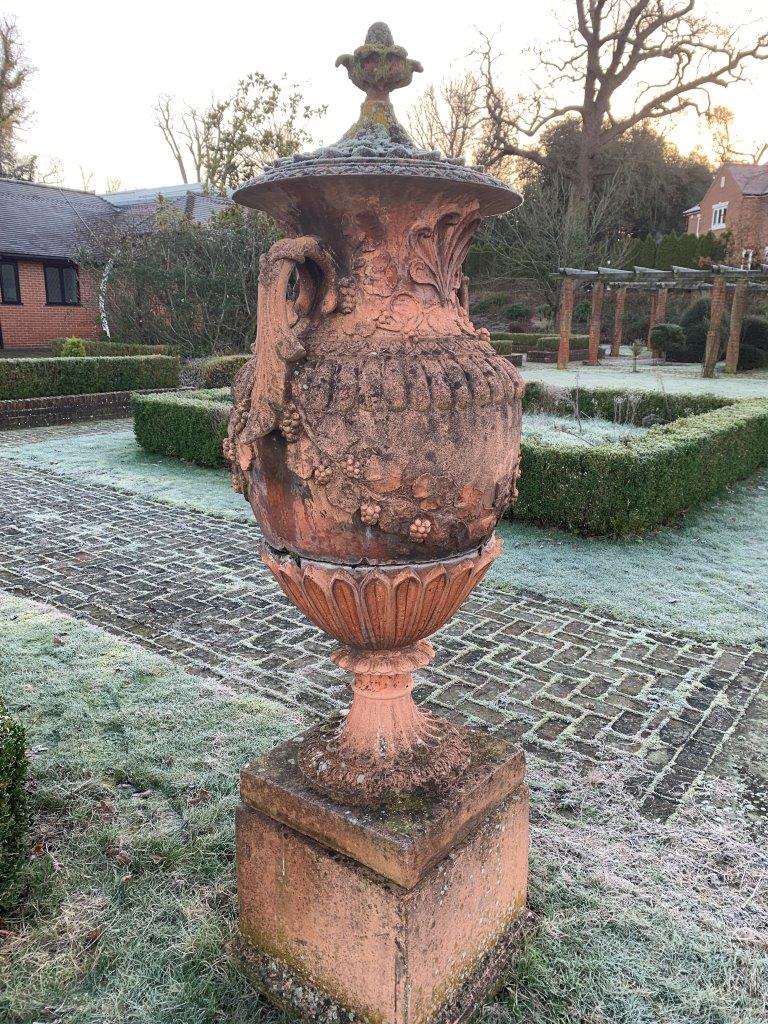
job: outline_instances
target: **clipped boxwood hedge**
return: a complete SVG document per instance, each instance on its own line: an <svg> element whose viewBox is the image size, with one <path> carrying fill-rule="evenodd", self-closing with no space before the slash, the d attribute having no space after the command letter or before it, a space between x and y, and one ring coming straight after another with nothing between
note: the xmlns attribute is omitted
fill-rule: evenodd
<svg viewBox="0 0 768 1024"><path fill-rule="evenodd" d="M166 355L173 354L169 345L153 345L111 342L98 339L76 339L82 342L86 356L121 356L144 355ZM52 340L51 347L52 355L59 358L62 354L65 344L71 338L57 338Z"/></svg>
<svg viewBox="0 0 768 1024"><path fill-rule="evenodd" d="M191 392L187 394L159 395L134 395L132 399L135 437L138 443L148 451L167 455L204 466L218 466L223 464L222 443L226 435L231 403L225 396L202 392Z"/></svg>
<svg viewBox="0 0 768 1024"><path fill-rule="evenodd" d="M0 400L21 399L52 396L157 389L178 388L180 364L179 357L150 355L123 357L25 358L0 360Z"/></svg>
<svg viewBox="0 0 768 1024"><path fill-rule="evenodd" d="M656 527L768 463L768 399L742 401L698 415L690 415L664 425L652 427L643 437L619 444L582 448L541 442L531 438L524 440L520 496L512 516L556 526L584 535L626 536Z"/></svg>
<svg viewBox="0 0 768 1024"><path fill-rule="evenodd" d="M200 367L200 380L203 388L214 388L223 387L231 384L235 376L240 369L251 357L250 353L213 357L204 361Z"/></svg>
<svg viewBox="0 0 768 1024"><path fill-rule="evenodd" d="M27 765L25 750L25 732L22 726L11 717L0 700L0 912L13 905L18 892L18 878L25 854L25 836L28 822L27 803L23 786Z"/></svg>
<svg viewBox="0 0 768 1024"><path fill-rule="evenodd" d="M647 434L623 444L605 444L583 449L524 437L520 497L512 516L585 534L619 537L652 529L768 463L768 399L737 401L710 395L668 395L658 392L629 393L620 390L579 389L579 408L583 417L600 417L638 423L647 415L674 421L652 427ZM231 406L226 390L133 397L136 440L147 449L207 466L224 465L221 449ZM526 386L525 410L572 413L575 395L566 388L555 392L533 381Z"/></svg>
<svg viewBox="0 0 768 1024"><path fill-rule="evenodd" d="M498 353L504 355L514 353L526 353L530 351L538 351L557 352L559 347L559 335L548 335L532 333L518 333L496 332L491 334L491 342ZM587 348L589 339L588 335L572 335L570 347L572 351Z"/></svg>

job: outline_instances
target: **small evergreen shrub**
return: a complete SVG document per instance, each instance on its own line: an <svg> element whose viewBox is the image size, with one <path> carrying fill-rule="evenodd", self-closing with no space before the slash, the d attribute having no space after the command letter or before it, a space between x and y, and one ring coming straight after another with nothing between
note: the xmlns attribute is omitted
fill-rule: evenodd
<svg viewBox="0 0 768 1024"><path fill-rule="evenodd" d="M61 356L66 357L84 357L87 355L85 343L82 339L75 337L71 337L65 339L61 349Z"/></svg>
<svg viewBox="0 0 768 1024"><path fill-rule="evenodd" d="M215 357L205 360L200 366L200 377L202 388L213 388L224 387L231 384L235 376L240 369L251 357L250 353Z"/></svg>
<svg viewBox="0 0 768 1024"><path fill-rule="evenodd" d="M101 339L75 339L83 344L85 356L120 356L143 355L169 355L173 353L169 345L150 345L114 342ZM67 338L56 338L51 343L51 351L53 356L64 356L68 354L63 351L66 344L73 339Z"/></svg>
<svg viewBox="0 0 768 1024"><path fill-rule="evenodd" d="M179 387L179 357L151 355L127 357L25 358L0 360L0 400L22 399L40 397L139 390L168 389Z"/></svg>
<svg viewBox="0 0 768 1024"><path fill-rule="evenodd" d="M681 318L680 323L684 333L684 345L672 344L667 350L667 358L674 361L693 363L702 363L704 356L710 319L710 299L699 299L693 303L686 309ZM721 328L720 347L720 356L724 348L728 334L728 318L724 316Z"/></svg>
<svg viewBox="0 0 768 1024"><path fill-rule="evenodd" d="M18 893L18 878L25 854L25 836L28 822L27 803L23 785L27 766L25 750L25 733L23 727L10 716L0 700L0 913L12 906Z"/></svg>
<svg viewBox="0 0 768 1024"><path fill-rule="evenodd" d="M588 300L582 300L575 305L572 316L573 321L580 323L585 323L590 321L592 313L592 303Z"/></svg>
<svg viewBox="0 0 768 1024"><path fill-rule="evenodd" d="M533 351L557 352L559 347L559 335L528 333L494 332L491 336L491 343L499 354L506 355L514 353L525 353ZM571 334L571 349L575 350L586 348L589 340L588 335Z"/></svg>
<svg viewBox="0 0 768 1024"><path fill-rule="evenodd" d="M742 342L755 348L761 350L768 352L768 318L757 316L745 316L742 322L742 327L741 338Z"/></svg>
<svg viewBox="0 0 768 1024"><path fill-rule="evenodd" d="M532 313L530 307L522 303L512 303L506 307L506 317L511 321L524 323L531 321Z"/></svg>
<svg viewBox="0 0 768 1024"><path fill-rule="evenodd" d="M651 329L650 337L651 347L654 351L662 353L666 352L671 348L679 348L685 345L685 337L683 329L680 325L669 323L659 323Z"/></svg>
<svg viewBox="0 0 768 1024"><path fill-rule="evenodd" d="M232 403L224 391L222 401L212 393L192 392L187 395L134 395L132 399L135 437L139 445L149 451L166 455L204 466L213 467L223 465L222 443L227 433L227 426Z"/></svg>
<svg viewBox="0 0 768 1024"><path fill-rule="evenodd" d="M508 303L508 296L504 293L494 293L475 299L470 299L470 306L473 313L482 314L486 314L492 312L501 312Z"/></svg>

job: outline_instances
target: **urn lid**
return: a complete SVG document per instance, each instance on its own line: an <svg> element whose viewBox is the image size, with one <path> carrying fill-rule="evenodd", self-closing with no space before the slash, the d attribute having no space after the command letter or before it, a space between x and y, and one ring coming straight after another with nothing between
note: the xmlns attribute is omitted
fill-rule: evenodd
<svg viewBox="0 0 768 1024"><path fill-rule="evenodd" d="M509 186L475 166L467 166L462 157L443 157L439 151L424 150L417 146L397 120L389 95L391 91L409 85L414 73L423 71L421 63L410 58L404 48L395 44L389 26L379 21L369 28L364 44L351 53L339 55L335 65L345 67L352 82L366 94L358 121L334 144L276 160L265 168L264 172L235 191L233 197L236 202L271 213L291 188L291 183L302 184L313 181L319 186L322 179L345 177L416 178L434 182L435 188L452 185L479 199L481 216L502 213L519 205L523 198Z"/></svg>

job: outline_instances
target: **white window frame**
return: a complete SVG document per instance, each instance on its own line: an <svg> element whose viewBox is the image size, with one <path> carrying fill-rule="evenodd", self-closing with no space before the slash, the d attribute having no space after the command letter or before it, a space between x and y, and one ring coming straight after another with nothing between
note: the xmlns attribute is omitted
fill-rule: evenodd
<svg viewBox="0 0 768 1024"><path fill-rule="evenodd" d="M728 202L720 203L714 204L712 208L712 219L711 230L717 230L726 227L726 221L728 205Z"/></svg>
<svg viewBox="0 0 768 1024"><path fill-rule="evenodd" d="M752 270L754 259L755 254L753 249L744 249L742 252L742 256L741 269L746 270Z"/></svg>

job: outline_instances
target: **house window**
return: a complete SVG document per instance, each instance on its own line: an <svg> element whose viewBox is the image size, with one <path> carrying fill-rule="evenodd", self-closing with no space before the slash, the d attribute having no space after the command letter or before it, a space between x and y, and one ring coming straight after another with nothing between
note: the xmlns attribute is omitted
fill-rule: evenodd
<svg viewBox="0 0 768 1024"><path fill-rule="evenodd" d="M74 306L80 304L80 295L77 271L74 266L63 264L45 264L44 269L46 292L46 300L48 305L61 305Z"/></svg>
<svg viewBox="0 0 768 1024"><path fill-rule="evenodd" d="M743 249L742 256L741 269L747 270L751 270L752 268L754 256L754 250L750 249Z"/></svg>
<svg viewBox="0 0 768 1024"><path fill-rule="evenodd" d="M11 260L0 260L0 297L3 304L21 304L18 271L18 266L16 262Z"/></svg>
<svg viewBox="0 0 768 1024"><path fill-rule="evenodd" d="M714 205L712 209L712 229L716 229L724 227L726 223L726 216L728 203L720 203Z"/></svg>

